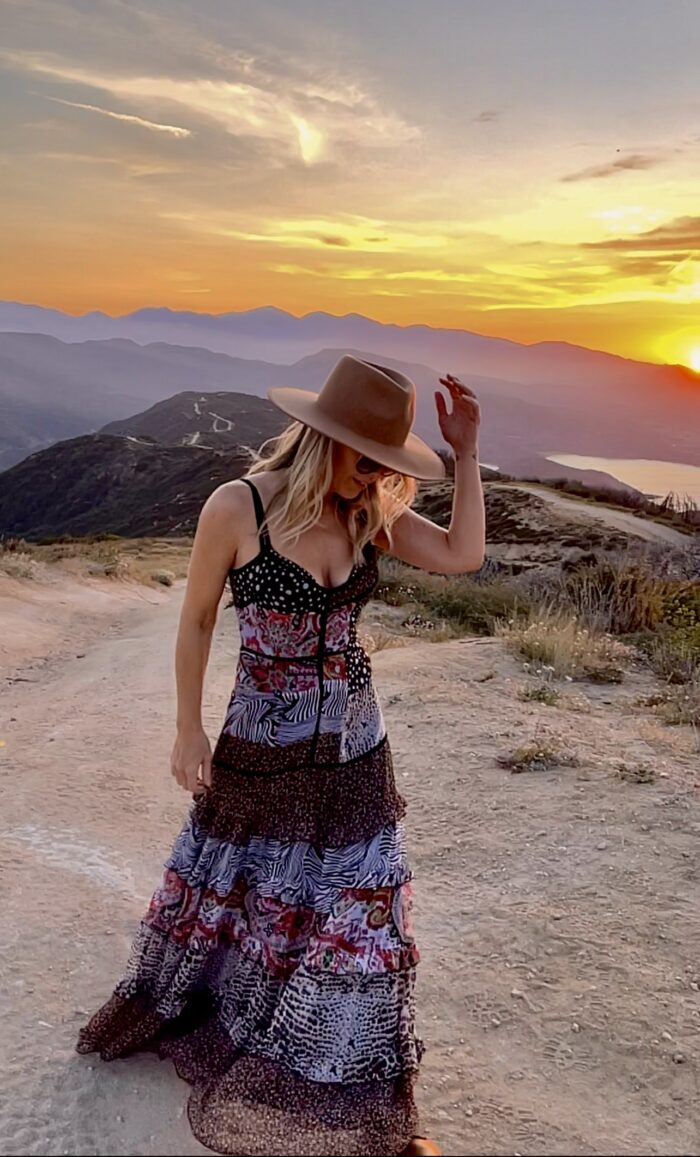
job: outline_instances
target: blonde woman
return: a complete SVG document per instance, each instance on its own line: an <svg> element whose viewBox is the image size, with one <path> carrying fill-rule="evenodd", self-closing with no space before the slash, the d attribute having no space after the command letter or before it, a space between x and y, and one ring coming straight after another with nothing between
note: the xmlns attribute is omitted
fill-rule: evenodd
<svg viewBox="0 0 700 1157"><path fill-rule="evenodd" d="M188 1111L195 1136L210 1149L227 1154L430 1154L440 1150L419 1135L413 1088L421 1052L413 1024L413 983L418 955L410 923L411 881L403 828L404 802L396 791L388 742L367 656L356 636L358 615L376 587L378 550L433 572L458 573L479 569L484 555L484 510L477 455L479 408L473 392L450 375L441 380L453 403L436 393L440 429L455 456L455 493L448 531L410 511L417 479L443 476L442 460L410 431L415 412L415 386L394 370L343 356L319 395L294 389L272 389L268 397L295 420L245 478L218 487L203 506L195 535L176 647L178 711L171 773L196 799L136 938L124 979L81 1033L77 1049L111 1059L144 1047L158 1048L193 1085ZM212 633L227 578L239 621L240 649L235 685L213 754L201 721L202 688Z"/></svg>

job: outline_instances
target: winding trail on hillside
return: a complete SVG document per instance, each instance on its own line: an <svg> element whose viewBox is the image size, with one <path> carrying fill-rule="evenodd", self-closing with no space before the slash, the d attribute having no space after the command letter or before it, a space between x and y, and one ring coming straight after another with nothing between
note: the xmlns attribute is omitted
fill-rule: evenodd
<svg viewBox="0 0 700 1157"><path fill-rule="evenodd" d="M632 704L651 684L640 670L622 687L592 687L558 709L521 701L515 693L526 677L497 640L483 639L407 646L379 653L372 659L394 750L398 784L407 796L417 888L417 931L423 954L419 984L420 1028L427 1046L419 1094L427 1127L449 1154L685 1154L696 1151L700 1122L697 1094L700 1048L700 916L697 903L700 805L693 739L678 729L668 734ZM118 980L137 923L188 805L168 772L174 713L173 649L184 583L166 591L114 607L94 620L72 614L52 651L3 673L0 760L0 866L3 877L3 934L0 938L0 1011L5 1049L0 1065L0 1153L19 1155L191 1155L204 1152L186 1126L186 1088L168 1063L143 1055L107 1064L72 1051L77 1030ZM221 723L233 678L237 647L233 612L221 606L205 691L204 721L212 741ZM496 753L553 730L579 754L580 767L515 776L495 763ZM652 762L660 778L644 786L620 783L612 771L620 759Z"/></svg>
<svg viewBox="0 0 700 1157"><path fill-rule="evenodd" d="M491 483L491 489L510 490L517 489L541 498L570 519L577 521L601 522L615 529L640 538L648 542L657 542L685 548L697 540L697 536L688 535L674 528L625 511L612 509L603 505L588 503L547 487L517 482L518 483Z"/></svg>

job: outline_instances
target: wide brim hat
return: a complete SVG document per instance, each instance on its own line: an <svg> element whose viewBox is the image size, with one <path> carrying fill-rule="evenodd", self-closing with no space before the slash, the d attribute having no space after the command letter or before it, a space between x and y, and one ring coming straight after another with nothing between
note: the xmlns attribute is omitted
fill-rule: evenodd
<svg viewBox="0 0 700 1157"><path fill-rule="evenodd" d="M445 475L445 466L438 454L419 437L411 432L416 410L416 387L408 377L391 368L345 355L336 364L319 393L294 387L273 387L266 392L269 400L286 414L394 471L423 480L442 479Z"/></svg>

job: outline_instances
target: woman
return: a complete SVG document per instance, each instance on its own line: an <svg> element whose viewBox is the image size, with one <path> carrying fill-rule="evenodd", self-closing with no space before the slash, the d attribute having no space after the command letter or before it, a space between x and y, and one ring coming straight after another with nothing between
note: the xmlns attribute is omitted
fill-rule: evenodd
<svg viewBox="0 0 700 1157"><path fill-rule="evenodd" d="M410 431L415 411L415 386L392 370L343 356L319 394L276 388L268 397L296 420L277 440L271 457L258 460L249 477L220 486L203 505L194 541L176 648L178 711L171 772L196 798L132 950L125 978L81 1033L77 1049L111 1059L143 1047L158 1048L194 1086L188 1106L193 1132L207 1147L229 1154L415 1154L440 1152L419 1135L412 1088L422 1050L413 1027L413 984L417 954L410 923L410 879L403 832L404 802L396 791L388 742L367 656L356 639L357 618L377 583L377 548L430 571L453 573L479 569L484 553L484 511L477 456L479 409L473 392L451 376L441 379L453 401L452 413L437 392L438 423L455 456L455 496L448 532L409 510L417 478L442 477L443 461ZM200 718L202 687L213 627L228 575L239 621L240 649L235 686L213 755Z"/></svg>

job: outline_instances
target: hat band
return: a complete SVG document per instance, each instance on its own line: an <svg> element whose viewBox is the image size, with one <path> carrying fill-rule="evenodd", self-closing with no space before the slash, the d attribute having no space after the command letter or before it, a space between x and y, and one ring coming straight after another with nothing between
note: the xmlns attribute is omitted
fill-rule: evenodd
<svg viewBox="0 0 700 1157"><path fill-rule="evenodd" d="M336 400L327 398L320 394L315 406L337 425L344 427L359 437L394 448L403 447L411 429L411 421L406 421L405 411L399 415L371 414L366 410L350 412L350 406L337 407L327 402Z"/></svg>

